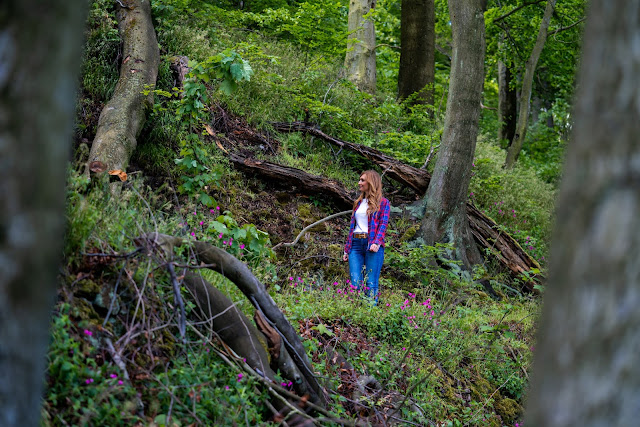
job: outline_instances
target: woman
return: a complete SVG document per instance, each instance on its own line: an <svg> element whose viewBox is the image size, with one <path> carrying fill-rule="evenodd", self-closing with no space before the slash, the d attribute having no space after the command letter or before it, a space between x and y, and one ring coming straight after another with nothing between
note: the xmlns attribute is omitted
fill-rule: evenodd
<svg viewBox="0 0 640 427"><path fill-rule="evenodd" d="M374 306L378 302L378 281L384 257L385 235L389 217L390 205L388 200L382 196L382 183L380 175L371 169L362 173L358 183L360 195L354 204L349 233L344 250L343 261L349 261L351 282L360 290L364 290L366 295L374 300Z"/></svg>

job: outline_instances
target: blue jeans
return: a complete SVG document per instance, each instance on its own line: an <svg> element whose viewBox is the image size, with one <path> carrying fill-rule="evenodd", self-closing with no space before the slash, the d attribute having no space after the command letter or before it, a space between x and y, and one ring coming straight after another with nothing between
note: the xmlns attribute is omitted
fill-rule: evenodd
<svg viewBox="0 0 640 427"><path fill-rule="evenodd" d="M368 238L358 239L353 238L351 251L349 254L349 262L350 278L353 285L357 287L360 292L364 290L364 294L374 300L374 304L377 304L379 287L378 282L384 258L384 247L380 247L377 253L368 250Z"/></svg>

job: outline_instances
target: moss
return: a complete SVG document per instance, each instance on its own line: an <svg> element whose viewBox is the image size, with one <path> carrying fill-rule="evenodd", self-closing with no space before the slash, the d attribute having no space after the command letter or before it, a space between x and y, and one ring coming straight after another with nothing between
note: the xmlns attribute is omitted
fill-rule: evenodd
<svg viewBox="0 0 640 427"><path fill-rule="evenodd" d="M504 424L508 425L512 425L522 414L522 408L517 402L512 399L508 398L501 398L498 394L494 406L496 411L501 417Z"/></svg>
<svg viewBox="0 0 640 427"><path fill-rule="evenodd" d="M403 242L413 239L419 228L419 223L408 228L403 234L400 238L400 241Z"/></svg>
<svg viewBox="0 0 640 427"><path fill-rule="evenodd" d="M95 310L92 304L83 298L76 298L73 302L73 306L72 308L73 312L73 316L83 320L96 321L101 323L103 319Z"/></svg>
<svg viewBox="0 0 640 427"><path fill-rule="evenodd" d="M73 290L74 296L78 298L85 298L89 300L92 300L100 293L101 289L97 283L92 280L82 280L74 285Z"/></svg>
<svg viewBox="0 0 640 427"><path fill-rule="evenodd" d="M309 225L316 221L315 220L312 214L311 209L311 205L306 203L302 203L298 205L298 218L306 225L304 226Z"/></svg>

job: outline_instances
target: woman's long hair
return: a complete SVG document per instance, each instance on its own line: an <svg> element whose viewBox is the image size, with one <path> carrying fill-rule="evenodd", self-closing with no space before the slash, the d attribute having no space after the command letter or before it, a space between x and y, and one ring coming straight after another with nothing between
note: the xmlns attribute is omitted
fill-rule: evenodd
<svg viewBox="0 0 640 427"><path fill-rule="evenodd" d="M371 215L379 210L382 197L382 183L380 175L375 170L367 170L360 175L364 177L369 189L367 193L362 192L356 201L355 201L353 209L355 211L356 207L361 200L367 197L368 203L367 215Z"/></svg>

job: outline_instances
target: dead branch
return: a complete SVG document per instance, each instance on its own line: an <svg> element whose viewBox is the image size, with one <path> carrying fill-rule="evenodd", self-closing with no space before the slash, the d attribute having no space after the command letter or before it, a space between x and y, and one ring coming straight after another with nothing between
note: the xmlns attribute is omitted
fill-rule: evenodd
<svg viewBox="0 0 640 427"><path fill-rule="evenodd" d="M317 221L303 229L294 240L293 242L287 243L282 243L284 242L279 243L272 248L275 251L278 247L282 246L287 247L294 246L305 233L312 228L322 223L340 216L352 213L352 210L346 210L348 211L343 211L329 216Z"/></svg>

